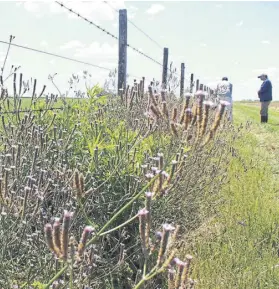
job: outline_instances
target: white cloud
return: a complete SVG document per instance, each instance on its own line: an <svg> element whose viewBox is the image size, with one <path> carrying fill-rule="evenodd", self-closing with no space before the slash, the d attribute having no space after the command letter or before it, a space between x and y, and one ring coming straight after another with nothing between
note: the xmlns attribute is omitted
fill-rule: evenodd
<svg viewBox="0 0 279 289"><path fill-rule="evenodd" d="M84 47L85 45L79 41L77 40L73 40L71 41L70 41L61 46L60 47L61 50L71 49L80 48Z"/></svg>
<svg viewBox="0 0 279 289"><path fill-rule="evenodd" d="M44 40L43 40L40 42L40 46L47 47L48 45L48 43Z"/></svg>
<svg viewBox="0 0 279 289"><path fill-rule="evenodd" d="M200 46L202 47L206 47L208 45L205 43L201 43Z"/></svg>
<svg viewBox="0 0 279 289"><path fill-rule="evenodd" d="M113 62L102 62L98 64L99 66L111 69L113 69L117 68L118 64Z"/></svg>
<svg viewBox="0 0 279 289"><path fill-rule="evenodd" d="M3 62L5 58L4 52L1 52L0 50L0 62Z"/></svg>
<svg viewBox="0 0 279 289"><path fill-rule="evenodd" d="M255 76L256 77L261 74L263 74L263 73L268 75L269 76L273 76L278 72L278 68L274 67L266 67L268 68L256 69L252 70L252 72Z"/></svg>
<svg viewBox="0 0 279 289"><path fill-rule="evenodd" d="M84 2L76 1L62 1L62 3L66 5L66 7L78 13L82 16L86 18L91 19L95 23L99 20L111 21L117 19L118 16L114 9L126 9L124 1L120 0L117 0L110 6L103 2L105 1L82 1ZM30 0L23 3L24 7L28 12L33 13L36 17L40 17L47 14L66 14L69 18L74 19L79 19L75 14L71 13L66 9L57 3L53 1L44 0L35 2ZM128 17L133 18L135 14L137 8L132 5L129 12L128 10Z"/></svg>
<svg viewBox="0 0 279 289"><path fill-rule="evenodd" d="M100 44L99 42L93 42L88 46L80 47L76 49L76 53L74 55L75 57L86 58L91 58L93 57L111 59L117 59L118 45L116 44L112 46L107 43Z"/></svg>
<svg viewBox="0 0 279 289"><path fill-rule="evenodd" d="M132 10L137 11L139 9L137 7L133 6L129 6L129 9Z"/></svg>
<svg viewBox="0 0 279 289"><path fill-rule="evenodd" d="M268 40L262 40L261 43L264 44L270 44L270 41Z"/></svg>
<svg viewBox="0 0 279 289"><path fill-rule="evenodd" d="M206 82L208 83L204 84L212 89L216 88L219 82L220 81L212 81L210 82Z"/></svg>
<svg viewBox="0 0 279 289"><path fill-rule="evenodd" d="M216 4L215 7L218 8L222 8L223 6L223 4Z"/></svg>
<svg viewBox="0 0 279 289"><path fill-rule="evenodd" d="M237 28L238 27L241 27L242 26L244 22L241 20L240 22L236 23Z"/></svg>
<svg viewBox="0 0 279 289"><path fill-rule="evenodd" d="M77 1L74 1L65 3L66 7L71 9L86 18L91 19L96 23L96 21L101 20L111 21L115 20L118 16L114 9L122 9L125 8L124 1L119 1L113 2L113 8L106 4L100 1L81 2ZM67 10L56 3L52 2L53 3L49 3L49 11L54 14L66 13L70 19L79 19L75 14L71 13Z"/></svg>
<svg viewBox="0 0 279 289"><path fill-rule="evenodd" d="M72 54L73 54L74 57L81 58L88 58L93 59L91 58L104 59L108 60L106 59L117 61L118 44L112 45L105 43L102 44L98 42L92 42L91 44L87 45L77 40L72 40L60 46L60 50L73 50Z"/></svg>
<svg viewBox="0 0 279 289"><path fill-rule="evenodd" d="M158 14L160 12L166 9L165 8L163 5L159 4L152 4L150 8L146 10L146 13L152 15Z"/></svg>
<svg viewBox="0 0 279 289"><path fill-rule="evenodd" d="M53 59L52 59L48 62L52 65L55 65L56 63L57 62Z"/></svg>
<svg viewBox="0 0 279 289"><path fill-rule="evenodd" d="M43 11L42 13L41 4L43 3L39 3L34 1L25 1L23 5L24 9L33 14L34 14L34 16L38 17L38 18L43 16Z"/></svg>
<svg viewBox="0 0 279 289"><path fill-rule="evenodd" d="M136 14L136 13L138 10L138 8L134 6L130 6L127 10L127 17L128 19L132 19L135 18Z"/></svg>
<svg viewBox="0 0 279 289"><path fill-rule="evenodd" d="M55 14L65 13L67 11L55 2L53 0L50 4L49 2L49 9L50 13Z"/></svg>
<svg viewBox="0 0 279 289"><path fill-rule="evenodd" d="M35 13L41 12L40 11L40 4L37 3L32 1L26 1L25 3L24 1L24 5L23 3L25 9L30 12Z"/></svg>

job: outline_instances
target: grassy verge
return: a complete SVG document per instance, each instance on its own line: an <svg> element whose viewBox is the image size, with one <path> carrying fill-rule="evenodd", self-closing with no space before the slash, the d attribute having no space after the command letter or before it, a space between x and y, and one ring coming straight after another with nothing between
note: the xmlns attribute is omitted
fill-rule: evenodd
<svg viewBox="0 0 279 289"><path fill-rule="evenodd" d="M276 176L276 170L275 165L278 153L276 141L279 136L279 128L275 125L279 118L279 114L272 109L271 111L270 124L264 125L257 125L259 116L258 107L244 104L236 104L234 109L235 117L235 122L243 122L247 120L252 120L251 130L235 144L235 151L229 168L229 183L219 192L222 203L218 208L216 216L191 237L194 245L190 246L193 254L196 258L194 273L199 281L198 288L279 288L279 267L275 266L279 263L277 252L278 248L278 227L279 205L278 192L279 182Z"/></svg>

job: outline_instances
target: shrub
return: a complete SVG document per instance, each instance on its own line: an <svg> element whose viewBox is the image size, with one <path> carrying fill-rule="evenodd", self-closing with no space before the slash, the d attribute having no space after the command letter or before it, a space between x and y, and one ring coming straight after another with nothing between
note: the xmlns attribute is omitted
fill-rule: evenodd
<svg viewBox="0 0 279 289"><path fill-rule="evenodd" d="M206 195L216 193L225 180L229 149L235 137L233 129L224 119L226 103L222 103L217 109L204 100L204 92L197 92L195 96L187 94L184 103L165 91L155 95L150 87L147 94L140 90L128 90L118 97L103 93L99 87L88 89L88 98L61 101L55 97L43 99L34 93L24 115L19 110L23 109L24 98L15 91L12 100L2 86L1 93L2 122L0 127L2 142L0 160L0 204L1 208L0 241L3 245L0 256L3 275L0 279L0 285L6 289L16 285L23 287L29 285L46 288L63 288L62 283L71 288L139 288L144 284L154 289L158 284L170 288L178 288L179 284L193 286L188 274L192 256L179 256L176 249L179 233L197 228L204 220L209 204L205 205ZM57 105L63 108L56 111ZM157 232L163 226L163 232ZM16 110L10 115L9 110ZM139 227L134 225L139 221Z"/></svg>

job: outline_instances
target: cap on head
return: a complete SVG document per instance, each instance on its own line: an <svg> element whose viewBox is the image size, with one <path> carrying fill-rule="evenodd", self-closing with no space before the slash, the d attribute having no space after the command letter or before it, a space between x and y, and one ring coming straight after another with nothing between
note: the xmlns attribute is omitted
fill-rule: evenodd
<svg viewBox="0 0 279 289"><path fill-rule="evenodd" d="M228 78L227 77L223 77L222 80L223 81L228 81Z"/></svg>
<svg viewBox="0 0 279 289"><path fill-rule="evenodd" d="M262 74L257 77L259 78L267 78L269 77L265 74Z"/></svg>

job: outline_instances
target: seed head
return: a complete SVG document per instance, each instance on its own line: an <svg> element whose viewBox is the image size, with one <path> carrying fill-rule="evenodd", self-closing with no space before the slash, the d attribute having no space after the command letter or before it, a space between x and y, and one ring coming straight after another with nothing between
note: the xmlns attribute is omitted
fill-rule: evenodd
<svg viewBox="0 0 279 289"><path fill-rule="evenodd" d="M204 105L206 106L213 107L214 105L215 104L211 101L204 101Z"/></svg>
<svg viewBox="0 0 279 289"><path fill-rule="evenodd" d="M49 248L52 252L56 252L55 251L52 235L52 228L51 224L46 224L44 228L46 242Z"/></svg>
<svg viewBox="0 0 279 289"><path fill-rule="evenodd" d="M140 210L139 209L138 216L144 216L148 214L150 212L146 209L144 208Z"/></svg>
<svg viewBox="0 0 279 289"><path fill-rule="evenodd" d="M230 102L221 100L220 103L222 106L229 106L232 104Z"/></svg>
<svg viewBox="0 0 279 289"><path fill-rule="evenodd" d="M152 192L146 192L145 194L147 198L153 198L151 197L155 194Z"/></svg>
<svg viewBox="0 0 279 289"><path fill-rule="evenodd" d="M86 244L90 234L94 229L92 226L86 226L83 231L83 233L80 240L78 247L78 257L80 258L84 252Z"/></svg>

